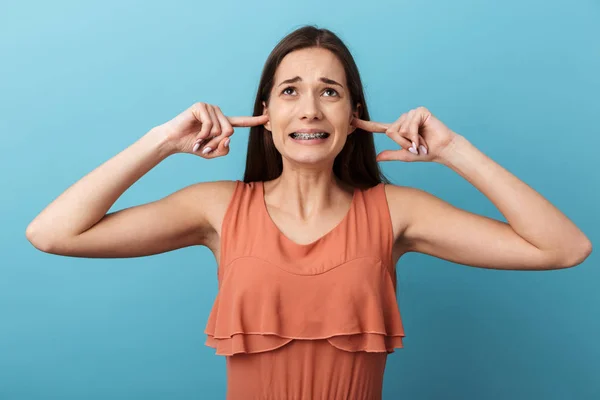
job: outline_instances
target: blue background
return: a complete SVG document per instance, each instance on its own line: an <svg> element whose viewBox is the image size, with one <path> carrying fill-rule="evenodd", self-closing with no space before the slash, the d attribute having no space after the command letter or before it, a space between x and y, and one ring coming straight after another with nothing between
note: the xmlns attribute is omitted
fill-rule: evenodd
<svg viewBox="0 0 600 400"><path fill-rule="evenodd" d="M198 100L219 105L226 115L250 115L263 62L279 40L304 23L332 29L347 43L360 68L373 121L390 122L421 104L454 130L549 199L597 244L600 234L598 161L600 100L600 5L593 1L370 1L361 3L309 1L287 4L277 2L110 1L5 2L0 13L0 125L1 143L0 392L0 399L222 399L226 389L225 360L204 344L204 327L217 290L216 263L209 249L197 247L136 259L77 259L46 254L35 249L25 238L26 225L63 190L157 125L167 121ZM534 272L489 270L462 266L412 252L398 262L398 298L406 332L405 348L389 356L384 383L384 399L600 399L600 275L597 249L581 266L563 270ZM125 192L110 211L158 199L197 181L243 178L248 128L239 128L232 138L230 155L210 161L184 153L168 158ZM381 164L394 183L422 188L461 208L502 220L502 215L480 192L451 170L438 164L387 162ZM397 147L388 137L377 135L377 150Z"/></svg>

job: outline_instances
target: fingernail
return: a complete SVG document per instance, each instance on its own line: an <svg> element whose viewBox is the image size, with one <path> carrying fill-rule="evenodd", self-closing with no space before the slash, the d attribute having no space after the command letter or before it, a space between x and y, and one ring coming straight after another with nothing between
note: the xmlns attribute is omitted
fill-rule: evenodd
<svg viewBox="0 0 600 400"><path fill-rule="evenodd" d="M202 152L202 154L206 154L210 152L212 149L210 147L206 147Z"/></svg>
<svg viewBox="0 0 600 400"><path fill-rule="evenodd" d="M227 138L224 143L224 147L226 147L226 149L229 145L230 140L231 139Z"/></svg>
<svg viewBox="0 0 600 400"><path fill-rule="evenodd" d="M193 152L196 152L200 146L200 144L198 141L193 147Z"/></svg>
<svg viewBox="0 0 600 400"><path fill-rule="evenodd" d="M420 145L419 148L421 152L425 155L429 154L428 153L428 150L424 147L426 146Z"/></svg>
<svg viewBox="0 0 600 400"><path fill-rule="evenodd" d="M408 148L408 149L411 153L416 154L418 154L418 152L415 148L411 147Z"/></svg>

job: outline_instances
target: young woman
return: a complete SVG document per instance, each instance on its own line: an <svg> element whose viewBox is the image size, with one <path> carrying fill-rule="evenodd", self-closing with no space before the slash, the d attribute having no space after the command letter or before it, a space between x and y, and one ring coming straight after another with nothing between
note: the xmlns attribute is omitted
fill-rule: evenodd
<svg viewBox="0 0 600 400"><path fill-rule="evenodd" d="M218 106L197 102L178 116L154 129L74 184L43 210L27 228L27 237L36 248L49 253L80 257L134 257L160 253L196 244L210 247L218 263L219 292L206 326L207 344L227 358L228 399L380 399L387 354L402 346L404 332L396 300L396 262L406 252L420 252L457 263L481 268L535 270L566 268L579 264L591 253L591 242L571 221L543 197L475 148L467 139L448 128L424 107L408 111L391 124L370 121L359 73L351 54L339 38L328 30L307 26L288 35L276 46L266 61L251 117L226 117ZM127 188L167 157L177 153L191 153L209 159L227 155L234 127L251 127L244 180L195 183L160 200L106 214ZM508 224L460 209L419 189L393 185L382 175L376 161L439 162L464 177L496 205ZM373 132L386 134L401 148L375 154Z"/></svg>

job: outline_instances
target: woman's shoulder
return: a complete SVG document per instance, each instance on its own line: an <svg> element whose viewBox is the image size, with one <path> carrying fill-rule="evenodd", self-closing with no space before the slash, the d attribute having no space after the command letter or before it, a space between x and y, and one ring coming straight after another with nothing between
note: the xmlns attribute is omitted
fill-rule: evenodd
<svg viewBox="0 0 600 400"><path fill-rule="evenodd" d="M213 231L219 232L221 226L221 222L225 213L227 207L232 198L238 181L236 180L217 180L211 181L198 182L190 185L187 191L190 197L190 201L192 201L196 204L204 219L206 219L211 226Z"/></svg>
<svg viewBox="0 0 600 400"><path fill-rule="evenodd" d="M215 200L219 200L222 196L226 197L232 195L234 191L238 181L236 180L216 180L214 181L209 181L199 182L192 185L196 188L195 192L196 191Z"/></svg>
<svg viewBox="0 0 600 400"><path fill-rule="evenodd" d="M382 185L384 185L386 196L392 203L404 206L411 202L418 201L422 196L428 194L423 190L418 188L407 186L386 183Z"/></svg>
<svg viewBox="0 0 600 400"><path fill-rule="evenodd" d="M411 222L411 218L420 213L424 207L423 203L429 193L414 187L391 184L384 184L386 201L390 212L390 216L394 229L396 240Z"/></svg>

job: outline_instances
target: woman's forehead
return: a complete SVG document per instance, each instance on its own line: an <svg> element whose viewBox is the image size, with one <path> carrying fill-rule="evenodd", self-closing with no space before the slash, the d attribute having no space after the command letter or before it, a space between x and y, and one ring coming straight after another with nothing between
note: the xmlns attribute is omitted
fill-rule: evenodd
<svg viewBox="0 0 600 400"><path fill-rule="evenodd" d="M338 58L329 50L318 48L311 48L294 51L286 55L278 67L275 74L275 81L276 83L299 76L304 82L319 81L322 76L343 83L345 82L345 73L342 65Z"/></svg>

